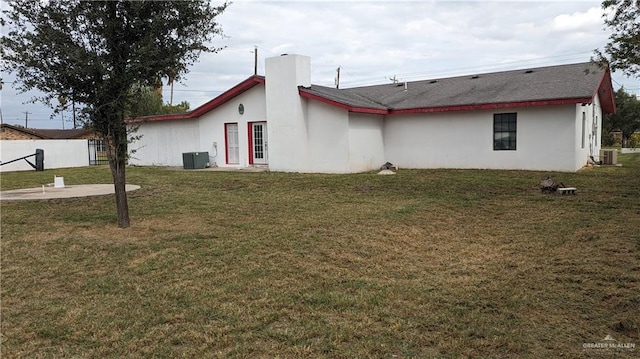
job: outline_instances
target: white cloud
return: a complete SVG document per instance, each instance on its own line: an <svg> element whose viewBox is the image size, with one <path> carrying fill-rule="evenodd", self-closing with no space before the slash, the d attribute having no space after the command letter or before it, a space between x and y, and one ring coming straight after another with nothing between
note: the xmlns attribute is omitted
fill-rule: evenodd
<svg viewBox="0 0 640 359"><path fill-rule="evenodd" d="M579 11L569 14L561 14L554 17L552 24L554 31L561 31L582 32L589 33L594 31L594 29L602 29L603 20L602 16L603 12L600 7L592 7L583 12Z"/></svg>

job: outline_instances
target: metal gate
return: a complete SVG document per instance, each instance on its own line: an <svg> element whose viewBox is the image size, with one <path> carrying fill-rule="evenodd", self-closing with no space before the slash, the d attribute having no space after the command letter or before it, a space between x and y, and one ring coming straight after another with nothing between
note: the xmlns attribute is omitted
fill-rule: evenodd
<svg viewBox="0 0 640 359"><path fill-rule="evenodd" d="M105 144L103 140L97 139L88 139L89 165L101 165L108 164L108 159Z"/></svg>

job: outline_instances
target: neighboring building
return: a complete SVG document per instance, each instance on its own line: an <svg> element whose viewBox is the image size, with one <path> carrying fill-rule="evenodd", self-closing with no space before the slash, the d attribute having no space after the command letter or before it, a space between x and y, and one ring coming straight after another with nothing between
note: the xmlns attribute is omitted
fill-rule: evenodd
<svg viewBox="0 0 640 359"><path fill-rule="evenodd" d="M457 168L577 171L591 159L598 159L603 113L614 113L615 109L610 73L590 63L565 65L344 89L312 85L310 81L310 58L298 55L284 55L266 60L266 75L250 77L211 101L188 113L143 117L131 122L141 139L129 146L134 151L129 164L141 165L182 166L182 152L209 152L211 163L221 167L267 166L271 171L339 173L359 172L377 169L387 161L404 168Z"/></svg>
<svg viewBox="0 0 640 359"><path fill-rule="evenodd" d="M4 142L1 149L5 152L11 153L10 148L18 149L22 150L19 144L20 140L28 140L33 143L27 147L33 147L33 150L39 146L43 147L43 142L47 142L52 139L56 145L52 143L47 144L46 158L51 158L48 154L53 153L63 156L71 155L67 146L60 143L65 140L86 140L84 145L87 149L89 165L94 165L107 164L108 162L105 143L101 136L93 130L85 129L69 129L65 130L57 129L34 129L18 126L6 124L0 125L0 140L7 141L16 141L14 142ZM14 158L7 157L5 153L2 155L4 162ZM8 169L16 168L15 164L14 166ZM76 152L72 157L78 154Z"/></svg>
<svg viewBox="0 0 640 359"><path fill-rule="evenodd" d="M18 126L6 124L2 124L0 127L0 140L19 140L42 139L95 139L99 138L93 130L81 129L70 129L66 130L54 129L34 129Z"/></svg>

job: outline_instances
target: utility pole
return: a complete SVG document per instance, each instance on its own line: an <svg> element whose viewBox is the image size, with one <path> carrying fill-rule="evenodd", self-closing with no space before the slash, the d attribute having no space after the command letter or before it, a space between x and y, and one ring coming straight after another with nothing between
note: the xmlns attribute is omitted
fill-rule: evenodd
<svg viewBox="0 0 640 359"><path fill-rule="evenodd" d="M3 119L1 109L0 107L0 125L3 125ZM2 90L4 82L2 78L0 78L0 91Z"/></svg>
<svg viewBox="0 0 640 359"><path fill-rule="evenodd" d="M73 129L77 129L76 118L75 101L76 100L72 99L72 107L73 125Z"/></svg>
<svg viewBox="0 0 640 359"><path fill-rule="evenodd" d="M25 115L25 128L28 128L28 114L29 116L30 112L26 111L22 113L26 114Z"/></svg>
<svg viewBox="0 0 640 359"><path fill-rule="evenodd" d="M337 75L335 83L336 85L336 89L339 89L340 81L340 71L341 67L339 65L337 69L336 72L337 70Z"/></svg>
<svg viewBox="0 0 640 359"><path fill-rule="evenodd" d="M172 77L170 80L170 106L172 106L173 96L174 82Z"/></svg>
<svg viewBox="0 0 640 359"><path fill-rule="evenodd" d="M258 50L257 46L254 46L254 75L257 75L258 71Z"/></svg>

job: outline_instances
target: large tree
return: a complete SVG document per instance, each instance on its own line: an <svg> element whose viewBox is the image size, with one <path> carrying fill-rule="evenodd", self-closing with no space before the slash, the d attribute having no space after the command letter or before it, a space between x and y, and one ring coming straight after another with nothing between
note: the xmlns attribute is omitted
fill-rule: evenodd
<svg viewBox="0 0 640 359"><path fill-rule="evenodd" d="M622 147L627 147L629 143L629 140L636 130L640 129L640 100L634 95L626 92L624 88L620 88L615 93L615 99L617 110L615 114L605 115L603 123L603 130L609 133L615 130L620 130L622 134Z"/></svg>
<svg viewBox="0 0 640 359"><path fill-rule="evenodd" d="M602 3L604 23L612 32L609 38L609 42L604 47L603 52L596 50L596 61L603 63L608 63L612 70L620 70L630 76L640 75L640 0L604 0Z"/></svg>
<svg viewBox="0 0 640 359"><path fill-rule="evenodd" d="M131 89L129 95L129 101L125 112L125 116L130 117L136 117L152 115L157 115L188 112L190 108L190 104L186 101L173 105L169 103L163 103L163 97L160 92L162 88L158 89L148 86L134 85Z"/></svg>
<svg viewBox="0 0 640 359"><path fill-rule="evenodd" d="M206 1L142 1L20 0L9 1L7 9L3 11L2 24L10 30L0 39L3 70L16 73L19 82L18 89L25 91L36 89L44 93L43 101L49 103L63 95L83 106L91 127L103 136L108 149L109 162L114 183L119 227L126 228L130 224L125 186L125 168L127 156L127 127L124 121L128 95L134 85L150 86L170 68L176 79L182 77L203 51L219 51L208 44L222 32L215 18L229 6L227 2L215 6Z"/></svg>

